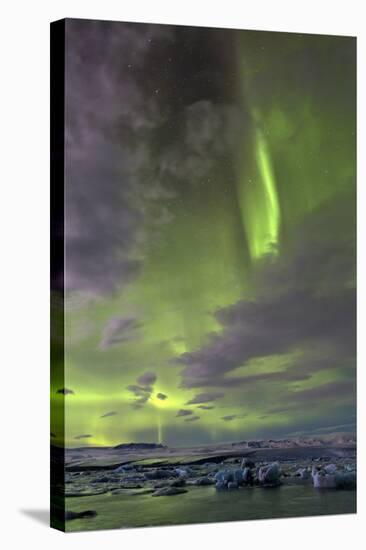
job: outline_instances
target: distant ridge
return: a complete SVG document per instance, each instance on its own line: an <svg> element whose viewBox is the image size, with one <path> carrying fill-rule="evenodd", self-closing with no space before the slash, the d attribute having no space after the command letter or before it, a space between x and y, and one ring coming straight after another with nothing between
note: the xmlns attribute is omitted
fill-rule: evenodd
<svg viewBox="0 0 366 550"><path fill-rule="evenodd" d="M153 443L123 443L114 447L114 449L127 450L148 450L161 449L165 449L168 447L166 446L161 444Z"/></svg>
<svg viewBox="0 0 366 550"><path fill-rule="evenodd" d="M255 449L266 449L270 448L275 449L301 447L313 447L346 446L356 446L356 437L348 434L333 434L319 437L317 436L306 436L282 439L248 440L247 441L233 442L231 446L237 446Z"/></svg>

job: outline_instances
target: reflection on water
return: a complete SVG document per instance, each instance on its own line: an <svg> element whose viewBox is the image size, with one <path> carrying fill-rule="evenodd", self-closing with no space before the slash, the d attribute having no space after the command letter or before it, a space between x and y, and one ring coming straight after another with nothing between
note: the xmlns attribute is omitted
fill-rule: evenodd
<svg viewBox="0 0 366 550"><path fill-rule="evenodd" d="M67 509L77 512L85 510L95 510L97 514L96 518L75 520L66 522L66 530L71 531L183 524L277 518L354 513L356 512L356 491L317 490L310 486L295 485L282 487L275 489L249 488L233 491L217 492L214 487L191 487L188 493L175 496L153 497L149 494L132 496L123 494L113 495L109 493L92 497L67 498Z"/></svg>

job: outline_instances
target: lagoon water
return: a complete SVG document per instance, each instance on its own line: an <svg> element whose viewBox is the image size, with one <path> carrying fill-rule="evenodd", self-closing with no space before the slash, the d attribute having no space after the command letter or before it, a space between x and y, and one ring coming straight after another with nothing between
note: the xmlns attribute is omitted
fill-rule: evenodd
<svg viewBox="0 0 366 550"><path fill-rule="evenodd" d="M337 514L356 513L356 491L318 490L309 485L284 485L276 489L251 488L229 491L216 491L215 487L190 487L187 493L174 496L154 497L149 494L139 495L123 494L113 495L109 493L96 496L67 498L66 503L67 510L77 512L94 509L98 515L93 518L79 519L66 522L66 531L72 531L173 525L199 523L295 517Z"/></svg>

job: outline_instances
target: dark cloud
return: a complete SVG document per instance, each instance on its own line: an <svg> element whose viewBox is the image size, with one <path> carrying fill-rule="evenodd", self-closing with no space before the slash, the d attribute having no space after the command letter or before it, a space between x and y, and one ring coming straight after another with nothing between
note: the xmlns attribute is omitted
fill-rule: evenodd
<svg viewBox="0 0 366 550"><path fill-rule="evenodd" d="M186 419L185 418L185 422L193 422L198 420L201 418L198 416L192 416L190 417Z"/></svg>
<svg viewBox="0 0 366 550"><path fill-rule="evenodd" d="M346 335L353 340L355 304L355 293L353 289L346 289L335 296L329 297L315 296L307 292L289 294L275 300L266 299L256 302L241 301L233 306L217 312L217 317L225 328L223 335L212 336L211 341L207 346L193 353L185 353L179 357L178 362L186 366L182 372L184 387L195 387L236 385L239 379L227 380L224 376L256 357L285 353L303 345L324 348L333 346L333 353L343 347L343 351L346 346L353 347L352 342L347 341ZM299 374L299 379L306 378L308 374ZM260 379L263 375L255 375L254 381ZM282 375L270 374L276 378L281 378ZM289 372L288 376L297 375ZM333 358L337 360L336 353Z"/></svg>
<svg viewBox="0 0 366 550"><path fill-rule="evenodd" d="M297 404L304 402L306 403L321 404L325 401L332 401L339 404L347 397L352 396L352 402L356 387L356 383L354 379L346 380L336 381L324 384L308 389L289 393L287 397L287 401Z"/></svg>
<svg viewBox="0 0 366 550"><path fill-rule="evenodd" d="M59 388L56 393L66 395L73 395L76 393L72 390L67 388Z"/></svg>
<svg viewBox="0 0 366 550"><path fill-rule="evenodd" d="M201 393L197 395L186 403L187 405L204 403L214 401L224 396L224 393L220 392L215 392L211 393L207 392L208 393Z"/></svg>
<svg viewBox="0 0 366 550"><path fill-rule="evenodd" d="M353 284L355 260L352 231L338 228L339 221L351 216L350 201L345 199L307 218L281 252L281 256L262 260L257 274L257 291L255 299L241 301L213 313L224 331L210 335L207 345L193 352L185 353L174 359L175 364L182 365L182 388L232 388L245 385L258 386L267 382L293 382L310 379L318 371L349 366L354 374L356 306L356 293ZM290 353L301 349L302 355L282 371L247 375L243 370L253 359ZM240 376L235 376L235 370L241 367ZM342 221L340 227L346 227Z"/></svg>
<svg viewBox="0 0 366 550"><path fill-rule="evenodd" d="M214 406L203 405L199 405L197 408L204 410L211 410L215 408Z"/></svg>
<svg viewBox="0 0 366 550"><path fill-rule="evenodd" d="M121 317L110 319L104 329L100 345L100 349L104 350L118 344L136 339L138 336L139 323L136 317L131 316L127 317Z"/></svg>
<svg viewBox="0 0 366 550"><path fill-rule="evenodd" d="M163 170L166 177L183 181L189 181L193 185L199 185L203 179L210 177L217 166L221 155L227 154L237 142L240 132L240 123L245 115L237 106L222 103L218 104L208 99L202 99L186 106L183 115L184 124L183 139L172 143L161 160Z"/></svg>
<svg viewBox="0 0 366 550"><path fill-rule="evenodd" d="M275 261L264 261L256 273L257 284L261 295L274 296L279 296L298 291L304 291L320 296L332 296L345 288L355 288L356 251L355 246L355 198L352 185L350 185L348 194L341 195L330 201L323 207L309 214L293 232L290 238L281 250L281 256Z"/></svg>
<svg viewBox="0 0 366 550"><path fill-rule="evenodd" d="M100 295L123 287L136 277L140 270L142 259L143 228L149 217L148 205L152 205L151 226L169 222L172 216L160 201L168 195L157 178L143 178L142 174L153 164L149 142L151 134L162 122L162 113L158 105L159 97L144 87L142 78L147 69L149 49L169 37L172 31L166 26L128 24L122 31L110 22L67 20L66 35L68 44L65 69L68 85L66 91L66 127L65 164L68 182L65 199L65 239L67 259L65 273L65 282L67 290L78 291L92 295Z"/></svg>
<svg viewBox="0 0 366 550"><path fill-rule="evenodd" d="M177 412L176 417L181 417L191 415L194 413L192 412L194 411L185 409L181 409Z"/></svg>
<svg viewBox="0 0 366 550"><path fill-rule="evenodd" d="M109 412L108 412L100 416L102 417L99 418L102 418L114 416L118 414L116 411L111 411Z"/></svg>
<svg viewBox="0 0 366 550"><path fill-rule="evenodd" d="M128 391L129 391L138 395L140 393L151 393L152 389L152 387L150 386L141 386L136 384L132 384L128 386L127 387Z"/></svg>
<svg viewBox="0 0 366 550"><path fill-rule="evenodd" d="M276 399L285 405L268 408L262 418L269 418L271 415L288 413L293 416L296 415L300 417L303 413L309 410L309 406L315 410L318 407L331 411L334 409L343 414L348 418L351 414L354 408L356 391L356 380L352 376L348 379L338 380L315 386L311 388L302 390L300 389L295 391L284 388L276 393ZM313 426L311 430L316 429Z"/></svg>
<svg viewBox="0 0 366 550"><path fill-rule="evenodd" d="M247 386L253 384L263 381L274 382L279 381L284 381L288 382L306 380L312 377L310 373L305 373L295 372L295 368L291 367L283 371L273 372L268 372L255 375L241 376L233 376L222 378L214 378L205 380L205 384L207 387L212 386L217 387L234 388L243 385ZM190 387L200 387L202 383L202 380L198 380L194 381L191 381Z"/></svg>
<svg viewBox="0 0 366 550"><path fill-rule="evenodd" d="M84 439L85 439L93 437L91 434L82 434L80 435L76 436L73 438L77 440Z"/></svg>
<svg viewBox="0 0 366 550"><path fill-rule="evenodd" d="M127 386L127 390L131 392L136 398L132 404L133 408L137 409L142 407L150 398L153 390L152 386L142 386L135 384Z"/></svg>
<svg viewBox="0 0 366 550"><path fill-rule="evenodd" d="M151 385L155 383L157 378L156 374L152 372L146 372L137 379L137 382L141 385Z"/></svg>
<svg viewBox="0 0 366 550"><path fill-rule="evenodd" d="M222 420L227 421L231 421L237 418L237 415L233 414L235 415L229 415L222 417Z"/></svg>
<svg viewBox="0 0 366 550"><path fill-rule="evenodd" d="M145 403L149 400L153 392L153 385L156 381L157 378L155 373L148 371L140 376L137 380L137 384L132 384L127 386L127 390L132 393L135 397L132 407L136 409L142 408Z"/></svg>
<svg viewBox="0 0 366 550"><path fill-rule="evenodd" d="M161 393L157 393L156 396L156 397L161 400L165 400L169 397L165 394Z"/></svg>

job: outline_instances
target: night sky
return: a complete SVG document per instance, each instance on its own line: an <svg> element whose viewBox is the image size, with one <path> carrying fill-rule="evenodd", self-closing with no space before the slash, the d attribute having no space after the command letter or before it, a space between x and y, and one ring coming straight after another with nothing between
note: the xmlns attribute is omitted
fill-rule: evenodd
<svg viewBox="0 0 366 550"><path fill-rule="evenodd" d="M65 402L65 441L68 446L117 444L123 442L159 442L177 446L261 438L355 431L355 125L355 38L75 20L66 20L65 337L65 381L54 374L52 394L57 408ZM56 421L52 431L60 443L62 430Z"/></svg>

